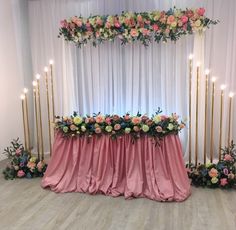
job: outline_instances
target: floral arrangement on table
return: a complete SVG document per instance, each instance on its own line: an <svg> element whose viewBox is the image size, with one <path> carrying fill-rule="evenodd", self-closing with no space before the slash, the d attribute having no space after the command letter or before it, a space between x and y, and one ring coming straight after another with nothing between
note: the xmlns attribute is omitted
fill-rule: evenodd
<svg viewBox="0 0 236 230"><path fill-rule="evenodd" d="M41 177L43 176L45 171L46 171L47 165L44 161L41 161L35 157L31 156L29 152L25 150L23 146L19 141L19 139L18 139L11 141L11 146L4 149L4 155L5 153L10 161L7 165L5 169L3 170L4 178L7 179L22 178L26 177L27 178Z"/></svg>
<svg viewBox="0 0 236 230"><path fill-rule="evenodd" d="M212 163L205 164L201 164L196 167L192 166L188 169L188 173L189 177L191 180L193 185L198 186L213 188L218 188L216 187L225 188L236 188L236 169L235 165L236 161L236 146L232 141L230 146L223 149L222 150L222 159L217 163L216 164Z"/></svg>
<svg viewBox="0 0 236 230"><path fill-rule="evenodd" d="M174 41L178 40L181 36L194 33L195 32L202 32L212 24L213 25L217 24L218 20L212 20L206 17L204 8L190 9L182 10L174 7L166 11L157 11L136 13L130 12L124 12L120 15L107 15L103 16L95 15L87 18L74 16L67 20L62 20L60 24L59 37L63 36L66 41L72 41L79 47L91 41L94 46L95 46L105 41L114 41L117 37L121 42L121 44L130 43L136 41L140 41L143 45L148 46L153 39L158 43L161 41L165 42L168 40Z"/></svg>
<svg viewBox="0 0 236 230"><path fill-rule="evenodd" d="M99 135L105 134L110 135L113 139L118 137L122 135L129 134L135 139L139 138L142 135L148 135L155 138L160 138L165 136L169 134L178 134L179 131L185 127L184 121L178 122L179 117L175 113L170 116L160 115L161 111L159 108L158 110L150 119L147 115L143 115L139 113L135 116L131 116L128 112L124 116L114 115L102 115L101 113L95 114L91 116L88 115L84 117L80 116L75 112L72 116L68 117L57 117L55 121L55 128L59 130L66 136L83 136L85 135L89 137L93 135Z"/></svg>

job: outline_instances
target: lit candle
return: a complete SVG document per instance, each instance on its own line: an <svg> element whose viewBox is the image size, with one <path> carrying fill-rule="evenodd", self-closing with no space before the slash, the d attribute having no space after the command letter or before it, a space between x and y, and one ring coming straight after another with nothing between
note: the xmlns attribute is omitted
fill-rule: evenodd
<svg viewBox="0 0 236 230"><path fill-rule="evenodd" d="M214 76L212 79L212 99L211 114L211 132L210 147L210 160L211 164L213 161L213 157L214 153L213 154L214 148L213 150L214 140L214 134L213 130L214 126L213 128L214 124L214 103L215 87L215 83L216 79Z"/></svg>
<svg viewBox="0 0 236 230"><path fill-rule="evenodd" d="M191 124L191 108L192 100L191 96L192 92L191 94L192 88L192 64L193 56L191 53L189 56L189 168L191 164L191 145L192 147L191 142L191 129L192 131Z"/></svg>
<svg viewBox="0 0 236 230"><path fill-rule="evenodd" d="M35 81L32 82L33 86L34 90L33 88L34 102L35 114L36 126L37 142L37 152L38 158L40 161L40 147L39 149L40 139L39 127L38 120L38 113L37 98L37 82Z"/></svg>
<svg viewBox="0 0 236 230"><path fill-rule="evenodd" d="M228 128L228 147L230 147L231 137L231 120L232 106L232 102L234 94L235 93L230 92L229 97L229 113Z"/></svg>
<svg viewBox="0 0 236 230"><path fill-rule="evenodd" d="M47 102L47 106L48 122L48 127L49 139L50 155L51 157L51 152L52 148L51 143L51 129L50 114L50 109L49 98L48 83L48 77L47 72L48 74L48 68L46 67L44 68L45 76L45 80L46 90Z"/></svg>
<svg viewBox="0 0 236 230"><path fill-rule="evenodd" d="M40 136L41 152L41 160L44 160L44 149L43 138L42 123L41 105L40 96L40 75L38 74L36 75L37 83L37 97L39 112L38 110L39 114L39 130Z"/></svg>
<svg viewBox="0 0 236 230"><path fill-rule="evenodd" d="M195 131L195 166L197 166L198 162L198 109L199 105L198 107L199 99L198 101L199 97L199 88L200 72L200 62L197 62L197 71L196 88L196 114Z"/></svg>
<svg viewBox="0 0 236 230"><path fill-rule="evenodd" d="M206 69L205 72L205 116L204 120L205 118L204 123L204 164L206 164L206 149L207 133L207 118L208 102L208 90L209 74L210 73L209 69Z"/></svg>
<svg viewBox="0 0 236 230"><path fill-rule="evenodd" d="M25 121L26 120L25 115L25 105L24 103L25 99L25 95L23 94L19 97L21 98L22 106L22 112L23 122L24 136L24 146L26 150L27 148L27 133L26 135L27 130L26 132L27 129Z"/></svg>
<svg viewBox="0 0 236 230"><path fill-rule="evenodd" d="M53 71L53 67L54 61L52 60L49 61L50 67L50 77L51 83L50 81L51 85L51 92L52 108L52 113L53 121L54 123L55 115L55 111L54 96L54 81L53 76L54 78Z"/></svg>
<svg viewBox="0 0 236 230"><path fill-rule="evenodd" d="M222 131L223 115L223 106L224 100L223 102L224 96L224 90L226 86L225 85L221 85L220 89L221 88L220 104L220 123L219 138L219 145L218 149L219 161L221 160L221 156L222 140Z"/></svg>

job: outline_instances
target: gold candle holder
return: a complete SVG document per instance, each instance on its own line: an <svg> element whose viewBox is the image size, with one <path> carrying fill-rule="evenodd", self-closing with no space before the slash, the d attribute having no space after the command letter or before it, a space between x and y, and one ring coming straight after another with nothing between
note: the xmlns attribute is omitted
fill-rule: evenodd
<svg viewBox="0 0 236 230"><path fill-rule="evenodd" d="M37 143L37 154L39 161L40 159L40 146L39 148L40 140L39 126L38 122L39 121L38 119L38 113L37 98L37 82L35 81L33 81L33 85L34 89L33 88L34 102L35 113L36 127Z"/></svg>
<svg viewBox="0 0 236 230"><path fill-rule="evenodd" d="M191 111L192 97L191 99L192 93L192 64L193 56L191 53L189 56L189 167L190 167L192 159L190 158L192 158L191 153L191 145L192 147L191 140L191 128L192 130L191 125Z"/></svg>
<svg viewBox="0 0 236 230"><path fill-rule="evenodd" d="M207 69L205 72L205 111L204 126L204 164L206 164L206 150L207 134L207 118L208 112L207 114L208 106L208 89L209 79L209 75L210 71Z"/></svg>
<svg viewBox="0 0 236 230"><path fill-rule="evenodd" d="M231 92L230 91L229 98L229 112L228 116L229 114L228 123L228 147L230 147L231 141L231 121L232 107L232 102L234 94Z"/></svg>
<svg viewBox="0 0 236 230"><path fill-rule="evenodd" d="M22 110L23 123L24 135L24 146L26 150L27 148L27 136L26 131L27 133L26 129L27 129L25 121L25 106L24 102L25 100L25 96L23 93L20 98L21 98Z"/></svg>
<svg viewBox="0 0 236 230"><path fill-rule="evenodd" d="M25 111L26 109L25 113L26 119L27 135L27 149L29 152L31 156L31 146L30 135L29 120L28 105L28 101L27 96L28 90L29 89L25 88L23 90L25 97Z"/></svg>
<svg viewBox="0 0 236 230"><path fill-rule="evenodd" d="M49 139L50 155L51 156L52 149L51 140L51 129L50 114L50 110L49 97L48 82L48 77L47 72L48 74L48 69L46 66L44 69L45 75L45 79L46 91L47 103L47 107L48 123L48 127Z"/></svg>
<svg viewBox="0 0 236 230"><path fill-rule="evenodd" d="M220 122L219 137L219 142L218 151L219 161L221 160L221 156L222 140L222 131L223 115L223 106L224 100L223 102L224 98L224 90L226 86L225 85L221 85L221 89L220 102Z"/></svg>
<svg viewBox="0 0 236 230"><path fill-rule="evenodd" d="M210 160L211 164L213 162L213 158L214 154L213 151L214 151L213 147L214 143L214 134L213 130L214 126L213 128L214 124L214 104L215 88L215 83L216 79L214 76L212 79L212 97L211 112L211 132L210 147Z"/></svg>
<svg viewBox="0 0 236 230"><path fill-rule="evenodd" d="M38 74L36 75L37 83L37 95L38 107L39 111L38 109L39 115L39 131L40 135L41 151L41 160L44 160L44 147L43 138L42 123L41 105L40 96L40 75Z"/></svg>
<svg viewBox="0 0 236 230"><path fill-rule="evenodd" d="M53 121L54 123L55 115L55 111L54 96L54 81L53 77L54 77L53 71L53 67L54 61L52 60L49 61L50 67L50 77L51 83L50 81L51 87L51 93L52 109L52 113Z"/></svg>
<svg viewBox="0 0 236 230"><path fill-rule="evenodd" d="M198 107L199 99L198 101L199 97L199 88L200 72L200 64L198 61L197 66L197 72L196 89L196 114L195 131L195 166L197 166L198 162L198 109L199 105Z"/></svg>

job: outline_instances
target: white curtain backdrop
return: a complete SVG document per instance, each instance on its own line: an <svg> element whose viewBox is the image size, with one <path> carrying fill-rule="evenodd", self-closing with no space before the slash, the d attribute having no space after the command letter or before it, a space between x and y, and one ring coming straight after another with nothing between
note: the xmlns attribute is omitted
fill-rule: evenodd
<svg viewBox="0 0 236 230"><path fill-rule="evenodd" d="M151 115L159 106L166 115L174 112L178 113L184 120L188 115L188 55L194 51L195 61L201 59L201 72L204 73L204 66L210 68L217 77L218 90L221 81L228 85L227 92L236 90L235 78L236 71L234 66L236 50L236 22L234 12L236 8L236 3L232 0L225 1L219 0L202 1L198 0L193 1L183 0L170 1L152 0L143 1L129 0L122 0L118 1L112 0L35 0L29 2L29 13L31 44L33 67L34 73L41 72L51 57L55 60L56 95L56 115L69 115L74 111L78 111L82 114L98 112L123 114L130 111L133 115L139 111ZM63 38L57 38L60 20L76 15L88 16L92 14L118 14L124 11L150 11L156 9L166 10L174 6L178 8L195 7L205 6L208 17L221 20L219 25L212 27L206 32L206 36L199 37L189 36L181 39L175 43L159 44L153 43L147 49L139 43L122 47L118 41L111 43L105 43L96 48L89 45L80 49L71 44L64 42ZM187 146L187 128L181 135L182 142L185 150ZM217 150L218 132L218 121L216 116L215 129L215 147ZM200 132L199 137L203 136L203 124L202 119L199 125ZM227 119L224 118L224 130L226 130ZM204 95L204 89L201 94L201 103ZM204 117L200 107L200 118ZM199 144L201 151L202 139ZM44 113L44 120L48 119ZM236 133L233 129L233 137ZM217 99L215 105L219 104ZM202 77L201 85L204 79Z"/></svg>

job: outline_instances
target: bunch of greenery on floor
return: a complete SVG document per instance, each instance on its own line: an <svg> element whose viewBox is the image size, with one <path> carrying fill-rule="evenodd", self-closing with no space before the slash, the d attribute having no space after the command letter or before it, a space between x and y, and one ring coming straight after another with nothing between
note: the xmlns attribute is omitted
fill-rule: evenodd
<svg viewBox="0 0 236 230"><path fill-rule="evenodd" d="M222 151L222 155L221 159L218 163L214 163L200 164L196 167L192 165L188 166L188 175L191 180L192 184L196 186L206 187L213 188L236 188L236 165L235 167L236 159L236 146L232 141L229 147L225 147Z"/></svg>
<svg viewBox="0 0 236 230"><path fill-rule="evenodd" d="M16 139L11 142L11 146L5 148L3 154L7 155L7 157L9 161L7 164L6 168L3 170L4 178L8 180L8 179L21 178L28 178L41 177L43 176L45 171L46 171L47 165L44 161L41 161L35 157L31 156L31 155L28 151L24 149L23 145L19 142L19 138L17 139Z"/></svg>

